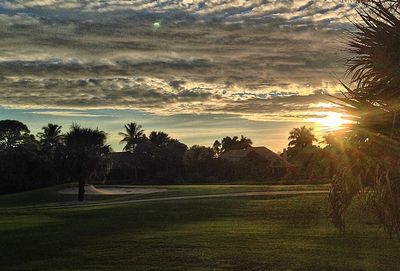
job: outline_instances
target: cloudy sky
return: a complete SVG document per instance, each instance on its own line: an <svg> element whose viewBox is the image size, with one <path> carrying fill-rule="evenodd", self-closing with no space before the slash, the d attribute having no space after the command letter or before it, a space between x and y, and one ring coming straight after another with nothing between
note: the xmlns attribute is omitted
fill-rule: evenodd
<svg viewBox="0 0 400 271"><path fill-rule="evenodd" d="M322 130L319 120L332 110L327 104L323 92L336 93L341 90L338 80L343 77L343 44L346 30L352 29L349 20L354 19L354 8L348 1L298 0L287 1L267 0L158 0L1 0L0 6L0 119L17 119L26 122L35 134L47 122L61 123L66 131L73 122L106 130L115 150L120 150L117 133L122 130L124 123L133 121L142 124L146 131L163 130L189 145L198 144L210 145L216 139L226 135L245 135L251 137L256 145L266 145L277 152L287 145L287 134L291 128L305 124Z"/></svg>

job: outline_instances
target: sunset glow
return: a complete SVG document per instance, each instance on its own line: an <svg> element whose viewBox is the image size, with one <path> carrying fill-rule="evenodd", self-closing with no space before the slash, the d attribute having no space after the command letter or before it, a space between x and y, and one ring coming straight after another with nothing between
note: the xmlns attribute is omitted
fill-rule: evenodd
<svg viewBox="0 0 400 271"><path fill-rule="evenodd" d="M310 121L317 123L323 130L332 131L338 130L342 128L343 128L344 125L352 123L350 120L346 119L346 116L340 113L336 112L325 112L321 114L323 115L323 117L317 118L311 118Z"/></svg>

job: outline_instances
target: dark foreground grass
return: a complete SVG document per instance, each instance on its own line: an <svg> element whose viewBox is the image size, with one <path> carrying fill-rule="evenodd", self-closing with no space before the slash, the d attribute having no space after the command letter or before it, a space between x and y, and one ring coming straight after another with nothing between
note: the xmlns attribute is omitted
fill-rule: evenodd
<svg viewBox="0 0 400 271"><path fill-rule="evenodd" d="M387 239L377 228L373 222L354 210L352 211L348 233L344 236L339 235L326 219L326 196L318 195L285 197L262 197L184 200L173 202L151 202L116 206L36 211L9 210L0 212L0 270L7 270L398 270L400 266L400 242Z"/></svg>

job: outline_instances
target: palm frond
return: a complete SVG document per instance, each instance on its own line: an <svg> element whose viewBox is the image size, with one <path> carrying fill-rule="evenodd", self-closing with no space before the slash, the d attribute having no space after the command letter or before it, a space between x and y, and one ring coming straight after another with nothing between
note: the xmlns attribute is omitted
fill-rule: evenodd
<svg viewBox="0 0 400 271"><path fill-rule="evenodd" d="M357 9L361 21L354 23L357 31L352 33L348 42L348 50L352 56L347 61L347 75L351 77L351 82L356 84L356 88L352 91L353 95L358 94L363 96L367 95L374 98L374 100L389 101L394 98L398 99L400 91L400 18L398 9L388 7L388 4L381 1L372 1ZM396 1L389 1L391 6L394 6Z"/></svg>

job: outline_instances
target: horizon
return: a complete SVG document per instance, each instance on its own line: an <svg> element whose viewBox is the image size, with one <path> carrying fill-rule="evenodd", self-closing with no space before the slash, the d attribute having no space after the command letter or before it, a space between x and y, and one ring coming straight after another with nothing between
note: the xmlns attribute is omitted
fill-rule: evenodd
<svg viewBox="0 0 400 271"><path fill-rule="evenodd" d="M220 129L213 128L211 135L205 131L206 135L202 134L187 137L188 132L191 128L190 126L193 122L186 123L181 121L177 122L173 120L171 121L176 124L174 128L169 128L161 124L163 119L158 116L150 116L142 112L137 119L146 122L152 123L149 127L145 127L139 121L137 124L142 125L146 135L149 135L151 131L160 131L167 132L170 137L176 139L190 147L195 145L211 147L216 140L221 141L222 138L228 136L233 137L242 135L251 139L253 143L253 147L261 146L266 147L274 152L279 153L288 148L288 139L289 133L293 128L297 128L301 126L312 128L318 140L317 145L319 145L322 138L326 131L323 126L318 126L311 122L275 122L273 127L266 127L264 122L252 126L259 129L247 133L243 133L233 127L240 121L245 123L249 121L232 117L230 120L233 124ZM13 110L13 113L9 115L4 115L6 120L12 117L17 117L15 119L27 125L32 135L36 137L38 133L42 131L42 127L49 123L53 123L62 126L62 133L67 132L74 123L84 127L97 128L107 134L107 143L111 145L113 151L116 152L122 151L124 144L120 143L122 137L117 133L125 131L124 126L127 122L119 122L107 123L104 125L99 125L95 123L98 119L114 117L117 116L105 115L106 111L101 111L103 114L94 115L97 117L88 117L86 121L81 119L80 122L67 123L71 120L62 116L54 116L50 122L45 122L48 120L47 111L34 111L37 117L33 118L23 115L27 114L27 110ZM193 119L192 115L175 115L174 118L189 119ZM157 121L152 120L148 121L148 117L160 119ZM111 133L106 129L116 130L116 132ZM88 114L94 114L90 110ZM151 126L155 124L154 123L161 126ZM225 118L220 120L226 122ZM132 111L128 111L129 116ZM197 117L194 121L199 121ZM299 124L296 126L291 126L294 124ZM42 112L45 114L36 114ZM123 121L123 118L118 119ZM209 127L203 128L208 129ZM285 135L282 139L283 134ZM129 121L129 119L124 120Z"/></svg>
<svg viewBox="0 0 400 271"><path fill-rule="evenodd" d="M233 1L228 3L195 1L130 2L126 1L103 2L98 0L78 1L6 1L0 2L0 34L5 37L0 43L3 49L0 53L0 118L16 119L25 122L35 135L48 122L61 124L65 132L73 122L93 128L97 127L109 133L109 142L115 150L120 150L118 135L126 122L138 122L147 131L162 130L188 145L211 145L213 141L224 136L244 135L253 139L255 145L262 145L278 152L286 147L290 129L304 125L314 128L320 138L325 131L336 128L346 121L337 108L327 101L323 94L339 94L341 89L339 79L344 74L342 43L345 31L352 28L349 18L354 14L354 4L337 1Z"/></svg>

